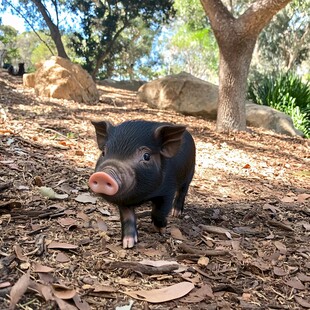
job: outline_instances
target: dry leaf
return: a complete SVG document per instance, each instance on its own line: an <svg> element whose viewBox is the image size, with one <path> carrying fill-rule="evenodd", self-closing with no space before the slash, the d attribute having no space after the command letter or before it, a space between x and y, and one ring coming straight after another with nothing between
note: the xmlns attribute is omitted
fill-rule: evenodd
<svg viewBox="0 0 310 310"><path fill-rule="evenodd" d="M88 215L81 211L77 213L76 217L81 219L85 221L85 222L89 222L90 220L88 216Z"/></svg>
<svg viewBox="0 0 310 310"><path fill-rule="evenodd" d="M70 261L70 259L65 253L59 252L61 253L58 253L56 257L56 261L61 263L65 263Z"/></svg>
<svg viewBox="0 0 310 310"><path fill-rule="evenodd" d="M99 285L99 284L95 286L93 290L93 291L98 293L102 292L107 293L113 293L117 291L114 287L103 285Z"/></svg>
<svg viewBox="0 0 310 310"><path fill-rule="evenodd" d="M298 278L294 278L292 279L287 281L286 284L287 285L295 289L301 290L305 290L305 286L302 283Z"/></svg>
<svg viewBox="0 0 310 310"><path fill-rule="evenodd" d="M300 297L296 296L294 296L296 302L301 305L301 306L305 308L309 308L310 310L310 303L304 299Z"/></svg>
<svg viewBox="0 0 310 310"><path fill-rule="evenodd" d="M172 238L180 240L186 240L182 234L182 233L179 228L175 227L171 227L170 233L172 237Z"/></svg>
<svg viewBox="0 0 310 310"><path fill-rule="evenodd" d="M95 204L97 202L97 198L90 195L90 193L81 193L83 194L79 194L75 199L75 201L77 201L83 203L90 203Z"/></svg>
<svg viewBox="0 0 310 310"><path fill-rule="evenodd" d="M123 292L126 294L134 298L147 301L151 303L159 303L177 299L184 296L190 292L194 287L193 283L187 282L182 282L171 286L159 289L155 289L147 291L143 290L137 291Z"/></svg>
<svg viewBox="0 0 310 310"><path fill-rule="evenodd" d="M187 303L197 303L202 301L208 297L210 298L214 298L213 292L211 286L207 284L205 284L200 288L196 290L191 292L187 297L180 301Z"/></svg>
<svg viewBox="0 0 310 310"><path fill-rule="evenodd" d="M52 285L53 289L53 294L57 297L61 299L71 299L75 296L76 292L74 289L70 289L66 287L61 285L54 284Z"/></svg>
<svg viewBox="0 0 310 310"><path fill-rule="evenodd" d="M281 201L281 202L286 203L291 203L295 201L295 198L293 197L286 196L282 198Z"/></svg>
<svg viewBox="0 0 310 310"><path fill-rule="evenodd" d="M40 263L34 263L33 270L34 272L41 273L46 273L53 272L54 270L54 268L53 268L39 264Z"/></svg>
<svg viewBox="0 0 310 310"><path fill-rule="evenodd" d="M108 228L106 224L102 219L98 218L97 219L97 225L99 230L102 231L107 232Z"/></svg>
<svg viewBox="0 0 310 310"><path fill-rule="evenodd" d="M10 304L9 309L15 309L15 307L18 302L27 290L30 283L30 270L27 270L29 271L25 274L15 283L10 292Z"/></svg>
<svg viewBox="0 0 310 310"><path fill-rule="evenodd" d="M305 282L310 282L310 276L307 275L303 273L298 273L297 276L300 281Z"/></svg>
<svg viewBox="0 0 310 310"><path fill-rule="evenodd" d="M75 304L79 310L91 310L91 308L87 302L83 300L82 301L80 297L77 293L73 298L73 300Z"/></svg>
<svg viewBox="0 0 310 310"><path fill-rule="evenodd" d="M151 260L143 260L139 262L141 264L155 267L159 267L171 265L179 265L177 261L173 261L159 260L155 261Z"/></svg>
<svg viewBox="0 0 310 310"><path fill-rule="evenodd" d="M304 194L299 194L297 200L297 202L304 202L304 201L309 199L310 198L310 194L302 193Z"/></svg>
<svg viewBox="0 0 310 310"><path fill-rule="evenodd" d="M76 245L71 244L67 243L64 243L52 241L48 246L49 249L75 249L79 247Z"/></svg>
<svg viewBox="0 0 310 310"><path fill-rule="evenodd" d="M55 296L54 300L56 301L58 306L60 310L77 310L77 307L74 306L63 300L62 299Z"/></svg>
<svg viewBox="0 0 310 310"><path fill-rule="evenodd" d="M0 283L0 289L10 287L11 285L11 283L7 281L8 282L4 282Z"/></svg>
<svg viewBox="0 0 310 310"><path fill-rule="evenodd" d="M16 256L20 261L26 261L28 260L27 256L23 255L22 248L18 245L14 245L13 249L14 249Z"/></svg>
<svg viewBox="0 0 310 310"><path fill-rule="evenodd" d="M278 276L284 276L288 275L288 272L283 269L284 268L274 267L274 274Z"/></svg>
<svg viewBox="0 0 310 310"><path fill-rule="evenodd" d="M287 254L287 250L285 245L283 243L279 241L275 241L274 244L279 251L282 255L286 255Z"/></svg>
<svg viewBox="0 0 310 310"><path fill-rule="evenodd" d="M68 217L64 218L62 218L58 219L58 223L62 226L64 227L67 226L77 225L77 223L75 219Z"/></svg>

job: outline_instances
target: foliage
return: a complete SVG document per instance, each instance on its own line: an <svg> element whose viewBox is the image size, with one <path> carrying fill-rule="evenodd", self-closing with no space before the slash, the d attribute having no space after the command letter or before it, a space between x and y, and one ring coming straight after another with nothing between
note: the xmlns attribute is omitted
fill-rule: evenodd
<svg viewBox="0 0 310 310"><path fill-rule="evenodd" d="M260 61L268 65L261 68L264 70L271 68L277 71L286 70L296 70L303 61L309 57L310 43L310 5L305 2L296 1L293 2L275 16L272 22L264 29L259 38L259 47Z"/></svg>
<svg viewBox="0 0 310 310"><path fill-rule="evenodd" d="M176 0L173 7L176 9L176 21L171 25L170 30L172 34L171 38L164 43L165 48L163 53L164 63L167 70L166 74L178 73L181 71L185 71L190 73L197 77L215 82L217 82L218 58L218 47L209 23L199 0Z"/></svg>
<svg viewBox="0 0 310 310"><path fill-rule="evenodd" d="M304 83L302 81L299 77L291 73L284 73L286 74L272 75L262 75L258 74L255 79L252 79L249 84L248 97L258 104L270 106L291 116L295 127L302 131L306 137L310 138L310 82Z"/></svg>
<svg viewBox="0 0 310 310"><path fill-rule="evenodd" d="M20 56L19 51L16 45L18 32L17 31L17 30L10 26L2 25L0 25L0 42L2 43L3 49L7 51L5 57L4 62L12 64L12 63L16 64L16 60L19 60Z"/></svg>
<svg viewBox="0 0 310 310"><path fill-rule="evenodd" d="M151 1L146 0L142 1L134 1L124 0L115 2L114 0L93 2L81 0L73 0L71 8L78 15L80 24L79 31L75 31L72 43L77 55L82 59L85 69L95 77L104 62L109 68L109 60L113 60L115 48L118 54L123 47L118 41L123 31L131 27L139 16L143 21L145 27L154 27L168 18L173 11L171 0Z"/></svg>

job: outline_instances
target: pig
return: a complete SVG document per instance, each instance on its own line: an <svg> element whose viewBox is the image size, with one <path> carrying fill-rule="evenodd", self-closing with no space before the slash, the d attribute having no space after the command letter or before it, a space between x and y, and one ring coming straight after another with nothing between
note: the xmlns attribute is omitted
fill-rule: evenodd
<svg viewBox="0 0 310 310"><path fill-rule="evenodd" d="M95 167L95 172L89 177L89 186L92 191L100 195L107 201L118 206L121 220L123 248L132 248L138 241L138 236L136 224L135 207L147 201L152 202L151 219L156 230L162 233L167 224L167 217L172 210L172 216L178 216L182 213L187 192L194 173L195 165L195 143L190 133L186 130L187 126L141 120L130 120L115 126L106 121L91 122L95 128L98 147L101 152Z"/></svg>

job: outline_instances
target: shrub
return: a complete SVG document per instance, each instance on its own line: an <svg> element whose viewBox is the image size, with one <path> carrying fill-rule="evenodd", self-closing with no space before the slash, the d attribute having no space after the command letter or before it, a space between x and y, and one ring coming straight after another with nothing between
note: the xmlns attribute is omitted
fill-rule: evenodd
<svg viewBox="0 0 310 310"><path fill-rule="evenodd" d="M270 106L291 116L295 127L303 132L307 138L310 138L310 82L303 83L299 77L291 73L284 73L286 74L272 75L264 75L256 74L255 77L250 80L248 91L248 98L258 104Z"/></svg>

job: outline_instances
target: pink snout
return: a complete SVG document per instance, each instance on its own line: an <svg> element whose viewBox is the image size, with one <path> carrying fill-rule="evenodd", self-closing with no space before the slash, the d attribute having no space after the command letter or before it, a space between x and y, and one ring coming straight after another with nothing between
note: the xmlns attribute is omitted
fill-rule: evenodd
<svg viewBox="0 0 310 310"><path fill-rule="evenodd" d="M119 186L115 179L113 178L108 174L104 172L95 172L97 173L92 174L89 179L89 185L92 191L96 193L99 193L111 196L116 194L119 190Z"/></svg>

